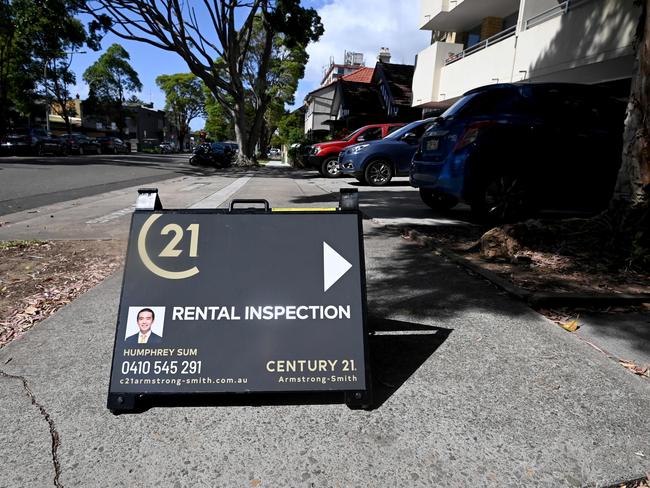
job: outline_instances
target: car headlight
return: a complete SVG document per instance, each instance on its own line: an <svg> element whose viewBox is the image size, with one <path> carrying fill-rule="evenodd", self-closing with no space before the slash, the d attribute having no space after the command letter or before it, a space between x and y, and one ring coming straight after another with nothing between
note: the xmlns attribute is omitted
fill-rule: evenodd
<svg viewBox="0 0 650 488"><path fill-rule="evenodd" d="M369 145L370 144L361 144L353 147L350 151L350 153L355 154L359 153L365 150Z"/></svg>

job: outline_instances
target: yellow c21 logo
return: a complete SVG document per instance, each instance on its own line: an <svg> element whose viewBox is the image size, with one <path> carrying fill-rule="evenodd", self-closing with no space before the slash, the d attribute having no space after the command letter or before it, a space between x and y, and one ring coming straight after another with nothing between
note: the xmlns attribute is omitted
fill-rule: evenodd
<svg viewBox="0 0 650 488"><path fill-rule="evenodd" d="M189 278L199 273L199 269L195 266L183 271L172 271L166 270L157 265L153 262L148 254L146 246L146 239L151 227L163 214L154 214L147 219L140 230L138 237L138 254L145 267L158 276L167 279L184 279ZM168 235L173 234L172 238L159 255L159 257L177 257L181 255L184 250L176 248L183 239L185 232L181 226L172 222L161 229L161 235ZM199 224L194 223L188 226L185 230L190 233L189 257L198 257L198 249Z"/></svg>

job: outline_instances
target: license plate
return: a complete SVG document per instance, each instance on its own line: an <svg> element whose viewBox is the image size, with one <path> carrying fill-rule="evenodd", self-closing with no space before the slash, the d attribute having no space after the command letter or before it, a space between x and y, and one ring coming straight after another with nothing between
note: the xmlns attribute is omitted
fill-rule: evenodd
<svg viewBox="0 0 650 488"><path fill-rule="evenodd" d="M428 151L437 151L439 147L439 139L435 138L434 138L427 140L425 143L425 150Z"/></svg>

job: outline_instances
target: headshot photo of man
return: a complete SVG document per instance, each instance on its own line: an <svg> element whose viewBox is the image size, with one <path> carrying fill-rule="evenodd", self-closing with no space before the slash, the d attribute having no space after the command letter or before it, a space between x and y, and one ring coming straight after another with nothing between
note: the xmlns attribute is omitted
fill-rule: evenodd
<svg viewBox="0 0 650 488"><path fill-rule="evenodd" d="M161 336L153 332L153 328L155 323L155 311L151 308L142 308L138 310L136 317L137 325L139 330L136 334L128 335L129 329L133 330L133 327L127 328L127 336L124 342L128 345L159 344L163 341Z"/></svg>

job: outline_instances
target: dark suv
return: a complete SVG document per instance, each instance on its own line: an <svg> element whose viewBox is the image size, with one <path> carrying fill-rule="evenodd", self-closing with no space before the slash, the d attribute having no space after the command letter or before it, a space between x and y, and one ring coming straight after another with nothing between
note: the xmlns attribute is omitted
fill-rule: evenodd
<svg viewBox="0 0 650 488"><path fill-rule="evenodd" d="M102 153L101 145L96 139L90 138L84 134L78 133L71 133L73 134L61 136L61 142L65 145L67 153L72 154L77 154L82 155L91 153L98 154Z"/></svg>
<svg viewBox="0 0 650 488"><path fill-rule="evenodd" d="M604 208L612 193L621 159L623 125L626 104L610 97L607 92L597 86L554 83L533 84L497 84L470 90L442 115L424 134L410 166L410 184L420 189L421 200L434 209L449 209L460 201L470 204L473 211L481 217L496 221L512 220L525 216L540 208L550 208L566 210L595 210Z"/></svg>
<svg viewBox="0 0 650 488"><path fill-rule="evenodd" d="M1 141L0 146L5 153L12 154L31 154L35 155L52 154L59 155L64 152L64 148L58 139L49 135L45 129L41 128L29 128L27 129L20 129L9 132Z"/></svg>

